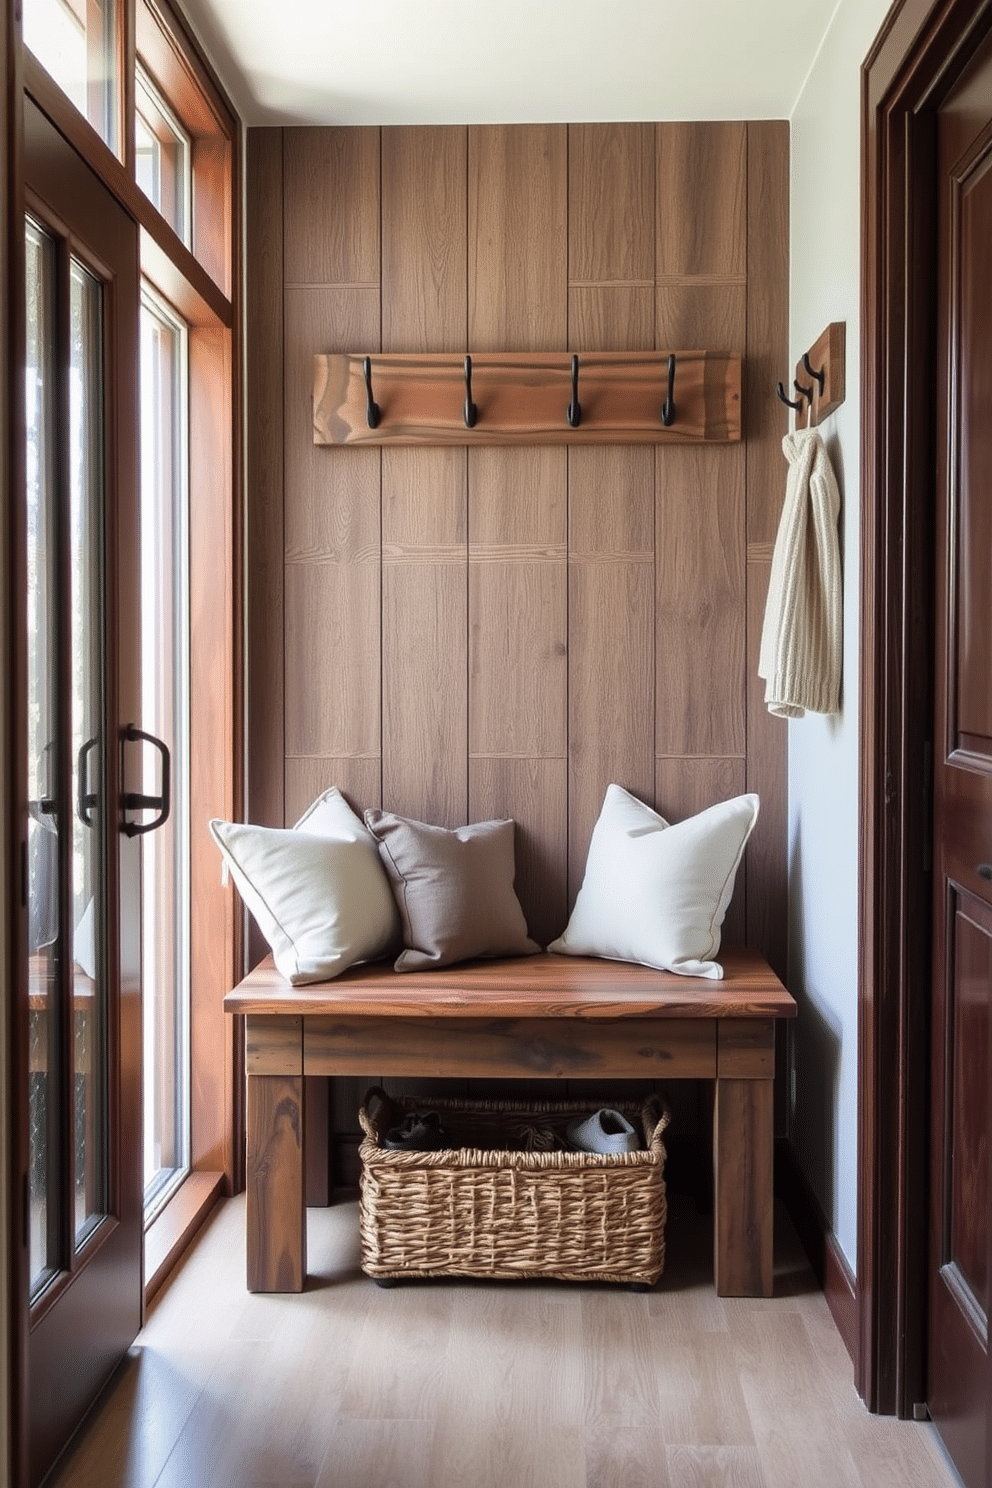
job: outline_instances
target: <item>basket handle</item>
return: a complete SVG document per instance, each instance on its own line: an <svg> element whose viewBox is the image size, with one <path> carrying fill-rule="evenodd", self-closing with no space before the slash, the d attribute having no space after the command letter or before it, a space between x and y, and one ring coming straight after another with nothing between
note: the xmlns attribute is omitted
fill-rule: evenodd
<svg viewBox="0 0 992 1488"><path fill-rule="evenodd" d="M645 1105L647 1147L651 1147L656 1139L664 1132L670 1122L670 1111L666 1103L657 1093L653 1093L648 1098Z"/></svg>
<svg viewBox="0 0 992 1488"><path fill-rule="evenodd" d="M359 1121L365 1135L370 1138L375 1138L376 1134L373 1123L373 1119L380 1107L389 1104L389 1098L381 1086L376 1085L371 1087L366 1093L358 1113Z"/></svg>

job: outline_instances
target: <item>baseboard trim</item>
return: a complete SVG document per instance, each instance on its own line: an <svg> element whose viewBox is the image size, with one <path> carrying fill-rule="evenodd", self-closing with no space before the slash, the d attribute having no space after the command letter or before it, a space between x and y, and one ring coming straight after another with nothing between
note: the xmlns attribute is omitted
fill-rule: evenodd
<svg viewBox="0 0 992 1488"><path fill-rule="evenodd" d="M778 1138L775 1149L775 1191L785 1206L824 1294L838 1331L853 1362L857 1358L858 1327L857 1283L848 1263L806 1178L799 1166L792 1148L786 1138Z"/></svg>

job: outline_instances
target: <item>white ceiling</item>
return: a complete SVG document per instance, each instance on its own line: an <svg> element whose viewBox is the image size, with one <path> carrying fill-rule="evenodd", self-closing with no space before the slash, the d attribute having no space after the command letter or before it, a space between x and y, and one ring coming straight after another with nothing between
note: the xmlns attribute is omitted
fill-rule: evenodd
<svg viewBox="0 0 992 1488"><path fill-rule="evenodd" d="M326 123L377 124L788 118L841 0L183 0L183 7L248 124Z"/></svg>

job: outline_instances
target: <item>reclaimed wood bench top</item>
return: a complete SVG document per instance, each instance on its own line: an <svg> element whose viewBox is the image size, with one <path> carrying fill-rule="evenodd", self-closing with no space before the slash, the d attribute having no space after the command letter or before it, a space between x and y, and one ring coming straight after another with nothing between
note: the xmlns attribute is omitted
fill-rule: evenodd
<svg viewBox="0 0 992 1488"><path fill-rule="evenodd" d="M354 1016L623 1019L628 1018L762 1018L795 1016L797 1004L760 954L744 948L722 952L723 980L687 977L626 962L543 954L524 957L470 962L434 970L398 973L382 961L351 968L337 979L295 987L287 983L267 956L223 1000L226 1012L281 1016Z"/></svg>

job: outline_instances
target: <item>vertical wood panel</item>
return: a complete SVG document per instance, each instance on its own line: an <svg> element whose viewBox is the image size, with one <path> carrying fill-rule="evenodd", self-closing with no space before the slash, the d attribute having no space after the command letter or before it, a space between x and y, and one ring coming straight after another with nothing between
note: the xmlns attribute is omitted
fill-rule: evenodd
<svg viewBox="0 0 992 1488"><path fill-rule="evenodd" d="M747 206L747 126L739 121L696 123L664 123L657 127L656 145L657 163L657 248L656 271L660 282L665 276L736 276L742 279L747 271L746 244Z"/></svg>
<svg viewBox="0 0 992 1488"><path fill-rule="evenodd" d="M296 822L319 795L332 786L337 786L357 815L361 816L363 810L381 806L381 765L378 757L335 756L299 756L286 759L285 773L286 825Z"/></svg>
<svg viewBox="0 0 992 1488"><path fill-rule="evenodd" d="M654 193L655 159L655 127L649 124L600 124L570 125L568 133L569 206L568 237L569 279L572 284L639 280L653 282L655 270Z"/></svg>
<svg viewBox="0 0 992 1488"><path fill-rule="evenodd" d="M740 352L746 343L748 290L744 280L715 282L699 281L664 282L656 291L656 344L659 351L702 348L716 352Z"/></svg>
<svg viewBox="0 0 992 1488"><path fill-rule="evenodd" d="M285 755L377 758L380 752L380 451L330 449L313 446L310 407L313 351L360 337L359 345L378 341L378 293L366 290L287 289L285 296L285 380L286 494L285 517Z"/></svg>
<svg viewBox="0 0 992 1488"><path fill-rule="evenodd" d="M467 613L466 450L454 449L384 450L383 455L383 801L388 809L447 827L464 824L467 810Z"/></svg>
<svg viewBox="0 0 992 1488"><path fill-rule="evenodd" d="M380 276L380 225L379 218L380 132L378 128L317 128L289 128L284 131L285 250L285 283L313 285L378 283Z"/></svg>
<svg viewBox="0 0 992 1488"><path fill-rule="evenodd" d="M648 801L654 787L654 451L636 447L572 449L569 454L569 879L570 904L581 883L590 838L608 784L614 781Z"/></svg>
<svg viewBox="0 0 992 1488"><path fill-rule="evenodd" d="M469 296L469 345L478 350L553 350L566 347L567 331L567 127L562 125L473 126L469 132L469 203L468 234Z"/></svg>
<svg viewBox="0 0 992 1488"><path fill-rule="evenodd" d="M745 638L744 459L739 445L700 450L685 446L668 448L657 461L657 641L656 737L658 754L742 755L745 747L745 711L744 642Z"/></svg>
<svg viewBox="0 0 992 1488"><path fill-rule="evenodd" d="M467 347L467 190L466 185L467 131L462 128L385 128L382 138L382 348L389 352L458 351Z"/></svg>
<svg viewBox="0 0 992 1488"><path fill-rule="evenodd" d="M284 468L283 421L283 269L282 130L254 128L248 132L247 190L254 209L249 216L246 249L246 313L251 332L247 340L247 487L250 493L246 514L247 570L246 601L247 657L247 776L246 813L249 821L278 827L284 824L283 759L284 754L283 629Z"/></svg>
<svg viewBox="0 0 992 1488"><path fill-rule="evenodd" d="M652 350L655 345L655 292L653 287L609 285L592 287L571 287L568 298L569 346L573 351L593 350L602 351ZM689 342L679 342L683 346L696 345ZM663 373L659 368L659 387Z"/></svg>
<svg viewBox="0 0 992 1488"><path fill-rule="evenodd" d="M378 757L380 750L380 570L378 560L337 562L330 560L286 564L286 756L305 755Z"/></svg>
<svg viewBox="0 0 992 1488"><path fill-rule="evenodd" d="M469 750L474 754L565 757L566 746L566 454L563 448L530 449L487 448L471 451L469 503Z"/></svg>
<svg viewBox="0 0 992 1488"><path fill-rule="evenodd" d="M761 815L748 849L747 884L748 942L761 950L779 975L785 975L787 955L787 729L769 715L764 702L764 684L757 678L757 656L770 568L755 546L773 543L784 492L785 467L780 444L787 427L786 411L775 396L776 367L788 364L788 215L789 130L786 123L752 123L748 125L748 268L750 285L744 385L744 423L747 470L747 536L750 555L759 560L748 564L748 786L761 796Z"/></svg>
<svg viewBox="0 0 992 1488"><path fill-rule="evenodd" d="M567 763L564 759L483 758L469 759L469 813L472 820L512 818L516 823L516 891L525 914L530 935L542 947L561 934L567 921L566 847Z"/></svg>
<svg viewBox="0 0 992 1488"><path fill-rule="evenodd" d="M355 347L379 347L379 299L378 290L288 289L284 296L285 472L286 493L285 538L287 555L293 559L341 550L370 557L379 551L378 517L379 449L344 449L314 446L312 422L313 354Z"/></svg>

